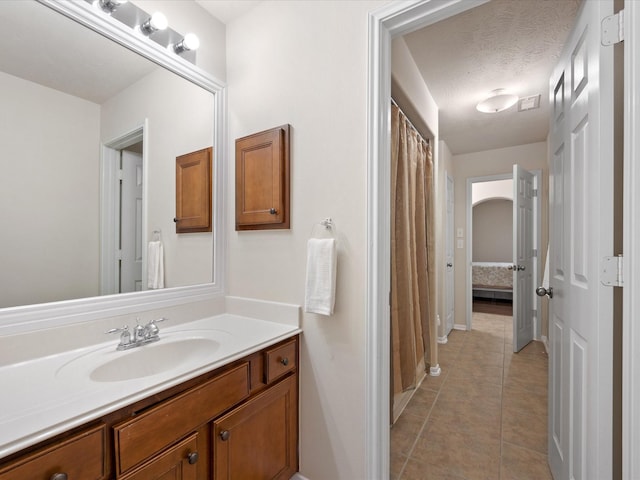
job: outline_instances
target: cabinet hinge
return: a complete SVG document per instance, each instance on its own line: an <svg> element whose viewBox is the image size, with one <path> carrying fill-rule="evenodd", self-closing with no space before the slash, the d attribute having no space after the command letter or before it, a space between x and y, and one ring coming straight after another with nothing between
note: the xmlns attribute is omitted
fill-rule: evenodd
<svg viewBox="0 0 640 480"><path fill-rule="evenodd" d="M611 15L604 18L601 23L601 42L603 46L607 46L616 44L624 40L624 10L620 10L617 14Z"/></svg>
<svg viewBox="0 0 640 480"><path fill-rule="evenodd" d="M601 264L601 283L606 286L619 287L624 287L623 270L624 258L621 254L617 256L607 257L603 257Z"/></svg>

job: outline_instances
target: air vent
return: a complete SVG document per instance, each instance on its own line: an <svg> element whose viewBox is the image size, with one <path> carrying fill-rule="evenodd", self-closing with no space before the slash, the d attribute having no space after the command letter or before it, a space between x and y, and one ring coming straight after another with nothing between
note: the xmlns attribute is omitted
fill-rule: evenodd
<svg viewBox="0 0 640 480"><path fill-rule="evenodd" d="M526 111L535 109L539 108L540 104L540 94L536 94L538 95L534 95L520 98L518 102L518 111Z"/></svg>

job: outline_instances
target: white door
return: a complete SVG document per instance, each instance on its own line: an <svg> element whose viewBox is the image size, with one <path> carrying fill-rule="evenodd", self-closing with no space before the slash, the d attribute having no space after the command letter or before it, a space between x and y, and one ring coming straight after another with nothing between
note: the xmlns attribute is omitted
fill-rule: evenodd
<svg viewBox="0 0 640 480"><path fill-rule="evenodd" d="M518 165L513 165L513 172L513 277L513 351L518 352L534 339L533 310L533 299L535 288L533 283L534 261L533 241L534 197L534 175Z"/></svg>
<svg viewBox="0 0 640 480"><path fill-rule="evenodd" d="M613 47L602 47L600 40L600 26L602 18L613 13L613 0L583 2L576 22L550 79L551 120L550 125L550 280L553 296L549 301L549 331L550 345L549 370L549 463L555 480L574 479L603 479L612 477L612 288L603 286L599 280L600 258L613 255Z"/></svg>
<svg viewBox="0 0 640 480"><path fill-rule="evenodd" d="M452 178L447 173L446 178L445 194L446 202L446 221L445 258L445 335L449 334L453 328L454 324L454 224L454 183Z"/></svg>
<svg viewBox="0 0 640 480"><path fill-rule="evenodd" d="M143 183L142 154L122 150L122 159L121 200L121 217L120 240L121 255L120 270L120 293L138 291L142 290L142 258L143 254L142 235L142 187Z"/></svg>

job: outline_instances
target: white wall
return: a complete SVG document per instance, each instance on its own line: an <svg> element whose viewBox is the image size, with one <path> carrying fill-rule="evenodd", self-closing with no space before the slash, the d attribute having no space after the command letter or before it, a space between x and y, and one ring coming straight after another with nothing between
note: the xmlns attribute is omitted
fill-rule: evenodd
<svg viewBox="0 0 640 480"><path fill-rule="evenodd" d="M148 190L145 194L148 206L147 238L152 239L152 230L161 229L164 247L165 269L165 287L181 286L212 282L213 233L197 233L177 234L173 219L176 214L175 191L175 157L211 146L213 141L213 95L201 88L166 70L159 68L102 105L100 138L102 142L108 142L142 125L148 119L148 141L145 148L148 153L148 168L145 173L148 179Z"/></svg>
<svg viewBox="0 0 640 480"><path fill-rule="evenodd" d="M334 2L314 1L266 1L227 26L227 75L229 86L229 134L230 154L229 200L234 198L233 144L236 138L287 123L291 123L291 230L234 232L234 203L230 200L227 213L229 230L228 249L229 257L228 282L229 294L300 304L304 302L306 243L314 225L327 216L335 221L338 240L338 271L335 315L329 317L303 313L300 382L300 468L302 475L312 480L365 479L365 348L366 221L367 135L366 129L368 12L383 2L361 1L341 2L339 10Z"/></svg>
<svg viewBox="0 0 640 480"><path fill-rule="evenodd" d="M513 240L513 202L509 200L493 199L476 204L473 208L472 216L473 220L472 225L473 233L472 240L473 244L472 257L472 262L512 262Z"/></svg>
<svg viewBox="0 0 640 480"><path fill-rule="evenodd" d="M518 164L530 171L538 169L542 171L542 187L540 192L542 203L542 232L542 251L546 251L548 239L548 184L547 145L546 141L536 143L459 155L453 157L455 168L455 228L463 228L464 238L464 248L455 248L455 288L456 292L455 303L455 323L461 325L466 323L466 278L464 266L466 262L467 210L467 179L471 178L501 174L512 174L514 164ZM546 318L543 317L542 333L546 336Z"/></svg>
<svg viewBox="0 0 640 480"><path fill-rule="evenodd" d="M482 182L475 182L472 186L472 204L474 205L484 200L494 198L513 199L513 179L505 179L503 180L498 180Z"/></svg>
<svg viewBox="0 0 640 480"><path fill-rule="evenodd" d="M0 72L0 143L1 147L0 204L0 307L46 302L65 299L98 295L99 237L98 227L99 183L99 106L95 104Z"/></svg>
<svg viewBox="0 0 640 480"><path fill-rule="evenodd" d="M399 37L392 41L392 95L400 107L425 138L433 137L437 139L438 135L438 107L422 77L416 64L403 38Z"/></svg>

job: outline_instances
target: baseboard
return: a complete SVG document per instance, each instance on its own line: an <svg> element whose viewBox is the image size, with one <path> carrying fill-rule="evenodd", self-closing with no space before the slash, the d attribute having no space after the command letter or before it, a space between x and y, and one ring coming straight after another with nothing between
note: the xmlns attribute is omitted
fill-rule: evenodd
<svg viewBox="0 0 640 480"><path fill-rule="evenodd" d="M466 331L467 329L466 325L464 324L454 324L453 327L453 329L457 330L461 330Z"/></svg>
<svg viewBox="0 0 640 480"><path fill-rule="evenodd" d="M545 348L547 355L549 354L549 346L548 339L546 336L542 335L541 338L541 340Z"/></svg>
<svg viewBox="0 0 640 480"><path fill-rule="evenodd" d="M447 335L440 337L438 337L437 342L437 343L442 344L447 344L448 342L448 337Z"/></svg>
<svg viewBox="0 0 640 480"><path fill-rule="evenodd" d="M309 480L308 478L303 476L298 472L292 476L290 480Z"/></svg>

